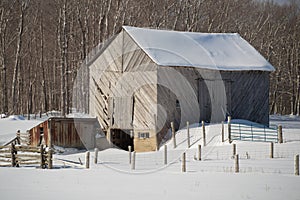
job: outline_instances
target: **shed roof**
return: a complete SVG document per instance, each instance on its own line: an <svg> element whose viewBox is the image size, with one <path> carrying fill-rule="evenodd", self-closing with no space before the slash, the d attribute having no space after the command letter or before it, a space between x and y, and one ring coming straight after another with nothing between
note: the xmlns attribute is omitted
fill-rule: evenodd
<svg viewBox="0 0 300 200"><path fill-rule="evenodd" d="M144 28L140 28L128 26L123 26L123 28L131 37L145 52L155 63L161 66L184 66L218 70L239 71L247 70L270 71L275 71L274 67L253 47L238 34L236 33L210 33L188 32L184 32L163 30L159 30Z"/></svg>

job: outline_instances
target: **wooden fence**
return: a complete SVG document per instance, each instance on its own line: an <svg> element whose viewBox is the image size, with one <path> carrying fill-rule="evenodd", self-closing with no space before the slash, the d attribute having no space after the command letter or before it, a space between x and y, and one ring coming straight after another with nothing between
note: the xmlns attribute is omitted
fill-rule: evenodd
<svg viewBox="0 0 300 200"><path fill-rule="evenodd" d="M18 131L17 130L16 137L11 140L3 145L4 146L6 146L12 144L12 143L16 145L30 145L31 138L29 133L28 131L25 133L20 133L20 131Z"/></svg>
<svg viewBox="0 0 300 200"><path fill-rule="evenodd" d="M39 147L32 147L26 146L16 145L12 142L11 145L5 146L0 146L0 167L10 167L31 166L35 166L37 165L44 169L45 168L51 169L52 167L52 151L44 146L42 145Z"/></svg>

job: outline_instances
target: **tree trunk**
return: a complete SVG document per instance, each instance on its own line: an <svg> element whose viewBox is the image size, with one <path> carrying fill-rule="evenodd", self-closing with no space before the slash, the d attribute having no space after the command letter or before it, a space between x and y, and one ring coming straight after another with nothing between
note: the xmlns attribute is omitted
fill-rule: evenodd
<svg viewBox="0 0 300 200"><path fill-rule="evenodd" d="M7 76L6 57L6 37L7 25L7 21L4 16L4 12L7 16L9 14L10 10L8 10L5 12L4 8L1 8L0 11L0 38L0 47L1 45L0 54L0 66L1 74L0 72L1 82L1 94L3 95L0 95L2 103L1 110L2 113L7 113L8 111L8 101L7 82Z"/></svg>
<svg viewBox="0 0 300 200"><path fill-rule="evenodd" d="M59 35L59 40L61 56L61 103L60 101L61 107L61 114L64 118L66 115L68 110L67 109L68 104L67 102L68 98L67 93L68 93L67 89L68 81L67 75L68 77L67 68L68 70L67 64L68 66L67 53L68 45L67 32L67 28L66 9L67 11L66 4L66 0L64 0L63 7L60 12L61 16L60 18L59 16L60 27L58 35Z"/></svg>
<svg viewBox="0 0 300 200"><path fill-rule="evenodd" d="M22 2L21 5L20 11L21 11L19 19L18 32L17 39L17 43L14 68L13 74L12 89L12 108L10 113L15 113L16 109L18 108L17 103L18 99L17 98L17 93L20 89L17 91L17 85L19 74L20 63L21 55L22 42L22 38L24 27L24 22L25 12L27 8L27 4L24 2Z"/></svg>
<svg viewBox="0 0 300 200"><path fill-rule="evenodd" d="M41 108L41 111L47 112L48 110L48 105L47 90L46 77L45 73L44 58L44 37L43 20L43 16L44 15L40 14L40 48L40 68L42 71L42 83L43 101L43 108Z"/></svg>

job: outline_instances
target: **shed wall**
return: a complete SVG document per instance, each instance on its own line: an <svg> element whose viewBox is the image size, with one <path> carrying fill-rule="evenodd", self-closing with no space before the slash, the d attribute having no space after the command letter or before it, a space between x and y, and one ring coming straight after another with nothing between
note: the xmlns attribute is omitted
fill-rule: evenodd
<svg viewBox="0 0 300 200"><path fill-rule="evenodd" d="M48 129L48 121L45 121L34 127L28 131L30 136L30 146L39 146L41 141L42 142L44 143L41 144L47 144L49 138L48 135L49 134ZM43 128L44 140L42 141L41 140L41 128Z"/></svg>
<svg viewBox="0 0 300 200"><path fill-rule="evenodd" d="M52 118L43 122L37 126L29 130L31 140L30 145L33 146L39 146L40 144L53 145L59 146L67 148L85 148L89 149L95 147L95 138L96 132L95 128L97 127L97 120L93 119L79 119L75 120L68 118ZM41 142L41 129L43 129L43 139Z"/></svg>

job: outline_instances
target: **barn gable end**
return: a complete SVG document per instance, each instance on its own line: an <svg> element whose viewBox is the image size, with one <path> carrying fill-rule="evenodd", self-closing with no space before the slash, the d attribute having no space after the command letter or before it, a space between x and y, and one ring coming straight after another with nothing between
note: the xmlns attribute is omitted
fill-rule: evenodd
<svg viewBox="0 0 300 200"><path fill-rule="evenodd" d="M127 140L129 144L143 142L138 136L142 133L149 133L149 138L154 141L148 144L148 150L156 150L156 138L155 129L157 97L157 72L156 74L157 66L149 57L132 39L125 31L121 31L118 35L96 60L90 67L90 114L94 116L98 116L101 126L106 133L111 142L125 149L126 145L124 147L119 143L122 138ZM133 129L134 140L127 137ZM138 147L140 145L134 145Z"/></svg>

